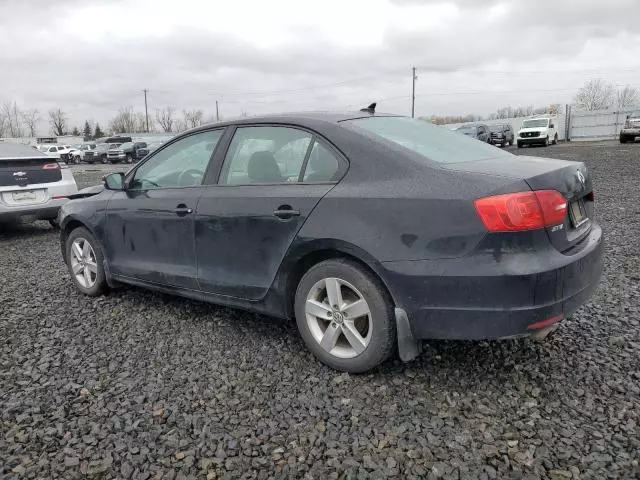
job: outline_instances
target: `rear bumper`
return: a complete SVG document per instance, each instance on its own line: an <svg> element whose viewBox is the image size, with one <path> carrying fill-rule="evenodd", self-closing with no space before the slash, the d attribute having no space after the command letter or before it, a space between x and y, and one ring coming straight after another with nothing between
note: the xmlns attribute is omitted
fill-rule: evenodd
<svg viewBox="0 0 640 480"><path fill-rule="evenodd" d="M469 257L439 260L385 262L385 278L398 307L406 311L414 339L466 339L470 340L493 339L525 335L532 333L531 325L559 316L566 318L589 299L597 287L602 269L603 241L601 228L594 223L589 236L581 242L578 253L566 255L552 249L534 253L504 253L497 256L495 252L483 253Z"/></svg>
<svg viewBox="0 0 640 480"><path fill-rule="evenodd" d="M0 206L0 219L5 221L28 217L40 220L50 219L54 219L57 217L60 207L68 200L52 200L42 205L35 205L6 209Z"/></svg>

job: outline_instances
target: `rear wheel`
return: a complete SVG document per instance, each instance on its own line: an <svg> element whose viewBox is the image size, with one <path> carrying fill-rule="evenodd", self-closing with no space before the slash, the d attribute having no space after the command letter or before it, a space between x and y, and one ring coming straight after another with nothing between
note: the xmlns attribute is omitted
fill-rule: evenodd
<svg viewBox="0 0 640 480"><path fill-rule="evenodd" d="M392 304L385 289L377 278L356 263L345 260L327 260L316 265L307 271L298 284L295 299L295 312L298 328L303 339L307 346L320 361L335 369L355 373L364 372L373 368L389 358L396 346L396 330Z"/></svg>
<svg viewBox="0 0 640 480"><path fill-rule="evenodd" d="M79 227L72 231L67 238L65 246L66 250L66 262L73 281L77 289L86 295L93 296L99 295L105 290L107 285L103 265L103 257L101 249L94 236L85 227Z"/></svg>
<svg viewBox="0 0 640 480"><path fill-rule="evenodd" d="M553 145L557 145L558 143L558 136L557 132L554 136Z"/></svg>

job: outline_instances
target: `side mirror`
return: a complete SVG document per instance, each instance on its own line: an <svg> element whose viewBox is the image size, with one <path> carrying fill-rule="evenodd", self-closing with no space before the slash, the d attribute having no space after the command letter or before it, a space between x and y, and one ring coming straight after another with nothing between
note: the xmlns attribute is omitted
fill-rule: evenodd
<svg viewBox="0 0 640 480"><path fill-rule="evenodd" d="M550 124L550 128L555 128L554 124L552 124L554 123Z"/></svg>
<svg viewBox="0 0 640 480"><path fill-rule="evenodd" d="M121 191L125 189L124 174L121 172L117 172L105 176L103 179L105 188L111 190Z"/></svg>

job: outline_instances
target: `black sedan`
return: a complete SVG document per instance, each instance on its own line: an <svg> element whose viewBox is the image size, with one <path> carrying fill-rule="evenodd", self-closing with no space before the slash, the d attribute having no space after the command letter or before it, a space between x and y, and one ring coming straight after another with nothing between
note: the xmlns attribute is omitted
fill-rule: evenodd
<svg viewBox="0 0 640 480"><path fill-rule="evenodd" d="M531 335L542 337L590 298L602 269L603 235L595 220L592 182L583 163L516 156L421 120L364 112L346 114L305 114L250 118L198 127L172 139L125 174L115 173L105 177L104 186L83 191L60 210L62 254L77 288L86 295L96 295L119 284L129 284L295 320L305 345L323 362L341 371L360 372L373 368L398 351L404 361L418 355L422 339L489 339Z"/></svg>

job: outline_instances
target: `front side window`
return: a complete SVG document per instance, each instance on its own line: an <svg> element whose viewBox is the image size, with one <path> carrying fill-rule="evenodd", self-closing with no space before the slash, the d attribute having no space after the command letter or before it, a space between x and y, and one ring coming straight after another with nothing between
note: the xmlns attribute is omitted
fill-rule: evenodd
<svg viewBox="0 0 640 480"><path fill-rule="evenodd" d="M241 127L236 130L226 155L220 176L219 184L235 185L246 184L276 184L297 182L313 136L305 131L290 127L258 126L256 127Z"/></svg>
<svg viewBox="0 0 640 480"><path fill-rule="evenodd" d="M130 188L139 189L175 188L201 185L208 165L218 142L223 132L222 129L197 133L181 139L171 144L159 151L138 168L134 175Z"/></svg>
<svg viewBox="0 0 640 480"><path fill-rule="evenodd" d="M372 138L391 142L416 153L429 160L440 163L456 163L503 157L512 159L513 155L486 143L477 141L470 136L462 135L443 127L421 120L404 117L391 117L374 116L343 121L342 124Z"/></svg>

